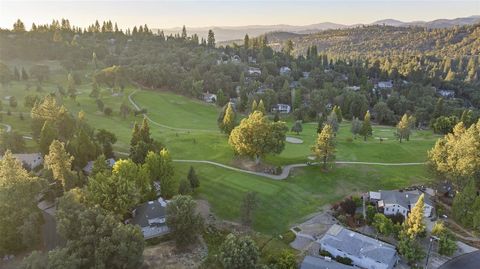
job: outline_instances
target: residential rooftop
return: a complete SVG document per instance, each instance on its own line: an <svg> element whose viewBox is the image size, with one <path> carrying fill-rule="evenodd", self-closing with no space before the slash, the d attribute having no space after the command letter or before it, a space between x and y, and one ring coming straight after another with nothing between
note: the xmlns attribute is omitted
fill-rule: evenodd
<svg viewBox="0 0 480 269"><path fill-rule="evenodd" d="M354 267L342 264L335 261L331 259L311 256L306 256L303 261L300 267L300 269L353 269Z"/></svg>
<svg viewBox="0 0 480 269"><path fill-rule="evenodd" d="M319 242L337 249L352 256L359 257L366 257L378 262L385 264L390 264L396 257L396 250L394 246L356 232L347 229L335 223L327 232L323 238L319 240Z"/></svg>

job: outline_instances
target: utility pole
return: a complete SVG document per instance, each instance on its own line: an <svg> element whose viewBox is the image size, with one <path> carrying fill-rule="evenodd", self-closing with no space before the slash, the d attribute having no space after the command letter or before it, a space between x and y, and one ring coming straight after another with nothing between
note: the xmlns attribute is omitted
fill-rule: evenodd
<svg viewBox="0 0 480 269"><path fill-rule="evenodd" d="M425 265L425 269L428 269L428 263L431 250L433 243L433 241L438 241L439 239L439 238L435 236L431 236L429 242L429 246L426 259Z"/></svg>

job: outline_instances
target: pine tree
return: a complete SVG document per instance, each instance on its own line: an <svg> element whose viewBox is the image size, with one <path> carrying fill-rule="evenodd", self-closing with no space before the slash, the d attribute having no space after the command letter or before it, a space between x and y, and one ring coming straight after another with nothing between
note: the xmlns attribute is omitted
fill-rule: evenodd
<svg viewBox="0 0 480 269"><path fill-rule="evenodd" d="M256 111L257 111L257 107L258 107L256 100L254 99L252 103L251 111L252 113Z"/></svg>
<svg viewBox="0 0 480 269"><path fill-rule="evenodd" d="M337 106L334 106L333 110L337 116L338 123L341 123L343 118L342 116L342 112L340 107L336 105Z"/></svg>
<svg viewBox="0 0 480 269"><path fill-rule="evenodd" d="M179 185L178 194L183 195L187 195L191 193L192 191L192 189L188 181L184 179L180 181Z"/></svg>
<svg viewBox="0 0 480 269"><path fill-rule="evenodd" d="M318 135L315 146L312 147L312 150L318 160L321 160L323 164L323 168L326 169L327 167L327 162L331 161L335 159L335 139L333 130L332 125L326 124Z"/></svg>
<svg viewBox="0 0 480 269"><path fill-rule="evenodd" d="M360 129L360 134L364 137L364 141L366 141L368 137L372 135L372 127L370 118L370 113L371 112L367 111L364 117L364 122L363 120L361 131Z"/></svg>
<svg viewBox="0 0 480 269"><path fill-rule="evenodd" d="M225 112L222 123L223 131L225 133L228 135L230 135L231 131L233 130L236 124L236 115L231 104L232 103L228 103Z"/></svg>
<svg viewBox="0 0 480 269"><path fill-rule="evenodd" d="M456 194L453 203L452 210L454 218L462 224L468 227L471 227L473 223L473 219L474 213L473 207L477 198L477 189L475 180L470 179L462 191Z"/></svg>
<svg viewBox="0 0 480 269"><path fill-rule="evenodd" d="M160 169L161 173L159 177L160 179L160 189L162 197L167 199L172 197L176 194L177 182L174 176L174 169L169 151L166 149L162 149L160 152L161 162Z"/></svg>
<svg viewBox="0 0 480 269"><path fill-rule="evenodd" d="M22 80L26 81L27 80L29 79L29 76L26 70L22 67L22 73L21 77L22 75Z"/></svg>
<svg viewBox="0 0 480 269"><path fill-rule="evenodd" d="M294 124L291 129L291 131L296 133L298 135L301 131L302 133L303 128L301 123L302 123L301 121L297 120Z"/></svg>
<svg viewBox="0 0 480 269"><path fill-rule="evenodd" d="M402 139L406 139L408 142L411 133L411 129L414 121L414 117L406 114L404 114L399 122L396 127L396 135L401 143L402 143Z"/></svg>
<svg viewBox="0 0 480 269"><path fill-rule="evenodd" d="M74 175L71 170L71 166L74 159L65 149L65 144L55 139L49 147L49 154L45 156L45 164L47 168L52 171L54 179L58 182L60 182L64 190L67 191L75 186L74 179Z"/></svg>
<svg viewBox="0 0 480 269"><path fill-rule="evenodd" d="M445 78L445 81L453 81L456 77L456 73L450 69L447 74Z"/></svg>
<svg viewBox="0 0 480 269"><path fill-rule="evenodd" d="M52 122L47 120L48 121L45 121L41 130L39 140L39 144L40 152L44 155L48 154L51 143L56 139L58 135L56 130L54 127Z"/></svg>
<svg viewBox="0 0 480 269"><path fill-rule="evenodd" d="M190 167L187 178L188 178L188 180L192 189L193 190L194 190L200 186L200 182L193 166L190 166Z"/></svg>
<svg viewBox="0 0 480 269"><path fill-rule="evenodd" d="M248 50L250 46L249 42L250 44L249 40L250 42L249 37L247 33L244 38L244 47L247 51Z"/></svg>
<svg viewBox="0 0 480 269"><path fill-rule="evenodd" d="M208 32L208 34L207 43L208 47L214 48L215 46L215 36L213 30L210 29Z"/></svg>
<svg viewBox="0 0 480 269"><path fill-rule="evenodd" d="M183 25L182 29L181 38L185 40L187 39L187 31L185 25Z"/></svg>
<svg viewBox="0 0 480 269"><path fill-rule="evenodd" d="M404 223L404 227L403 228L406 235L411 238L414 239L423 234L424 234L426 228L423 220L424 214L424 194L422 193L419 197L417 202L409 214L407 218Z"/></svg>
<svg viewBox="0 0 480 269"><path fill-rule="evenodd" d="M75 96L76 94L76 87L74 79L72 73L69 73L67 78L68 86L67 90L71 97Z"/></svg>
<svg viewBox="0 0 480 269"><path fill-rule="evenodd" d="M256 109L256 111L258 111L262 113L264 115L266 115L266 110L262 99L261 98Z"/></svg>

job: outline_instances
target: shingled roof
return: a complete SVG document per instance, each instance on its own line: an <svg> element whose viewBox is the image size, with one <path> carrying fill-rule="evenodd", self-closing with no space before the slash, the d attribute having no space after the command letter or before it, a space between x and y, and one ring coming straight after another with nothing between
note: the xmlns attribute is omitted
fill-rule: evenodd
<svg viewBox="0 0 480 269"><path fill-rule="evenodd" d="M394 191L380 191L381 196L381 200L383 200L385 205L386 204L397 204L407 209L409 209L409 205L414 204L416 204L422 192L421 192L417 190L409 191L405 191L401 192L397 190L392 190ZM428 194L424 194L424 203L433 207L433 202L432 204L431 198Z"/></svg>
<svg viewBox="0 0 480 269"><path fill-rule="evenodd" d="M347 229L335 224L327 232L323 238L318 241L321 243L330 246L350 255L358 257L366 257L378 262L386 264L390 264L396 257L396 251L394 246L364 235Z"/></svg>

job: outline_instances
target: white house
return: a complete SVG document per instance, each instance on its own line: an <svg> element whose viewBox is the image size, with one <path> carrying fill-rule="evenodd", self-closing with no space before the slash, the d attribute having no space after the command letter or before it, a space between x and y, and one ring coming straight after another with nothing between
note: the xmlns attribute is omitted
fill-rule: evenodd
<svg viewBox="0 0 480 269"><path fill-rule="evenodd" d="M322 250L327 251L335 257L337 256L346 257L352 260L353 265L361 268L376 269L391 269L396 265L398 258L396 250L394 246L359 233L347 229L339 225L336 224L331 227L321 239L317 240Z"/></svg>
<svg viewBox="0 0 480 269"><path fill-rule="evenodd" d="M290 68L286 66L282 66L279 71L280 75L289 75L291 73L291 69Z"/></svg>
<svg viewBox="0 0 480 269"><path fill-rule="evenodd" d="M441 89L436 92L441 96L445 98L454 98L455 96L455 91L451 90L445 90Z"/></svg>
<svg viewBox="0 0 480 269"><path fill-rule="evenodd" d="M281 113L290 113L291 109L291 106L287 104L276 104L272 109L273 112L279 111L277 112Z"/></svg>
<svg viewBox="0 0 480 269"><path fill-rule="evenodd" d="M217 96L216 94L212 94L208 92L207 93L203 93L203 100L208 103L215 103L217 100Z"/></svg>
<svg viewBox="0 0 480 269"><path fill-rule="evenodd" d="M405 217L407 217L411 210L415 205L417 203L418 199L422 193L418 190L408 191L400 191L396 190L390 191L382 191L377 192L369 192L370 200L376 202L378 207L382 209L385 215L394 215L398 213L402 214ZM431 217L434 206L432 201L430 195L425 193L424 196L424 217Z"/></svg>
<svg viewBox="0 0 480 269"><path fill-rule="evenodd" d="M138 206L132 211L132 218L129 223L140 226L145 239L148 239L160 236L169 232L170 231L166 223L166 208L168 201L163 200L160 196L157 200L149 201Z"/></svg>
<svg viewBox="0 0 480 269"><path fill-rule="evenodd" d="M360 90L360 87L358 86L347 86L345 89L347 90L356 91Z"/></svg>
<svg viewBox="0 0 480 269"><path fill-rule="evenodd" d="M43 164L43 158L41 154L42 153L25 153L21 154L12 154L17 160L21 162L24 167L28 170L32 170L39 166ZM0 156L0 161L3 157L4 156Z"/></svg>
<svg viewBox="0 0 480 269"><path fill-rule="evenodd" d="M389 81L379 81L376 86L376 88L381 89L389 89L393 88L393 83L390 79Z"/></svg>
<svg viewBox="0 0 480 269"><path fill-rule="evenodd" d="M249 75L254 76L260 76L262 73L260 68L252 67L248 67L248 70L247 71Z"/></svg>
<svg viewBox="0 0 480 269"><path fill-rule="evenodd" d="M235 64L237 64L241 63L241 58L237 55L233 55L231 58L231 62Z"/></svg>

